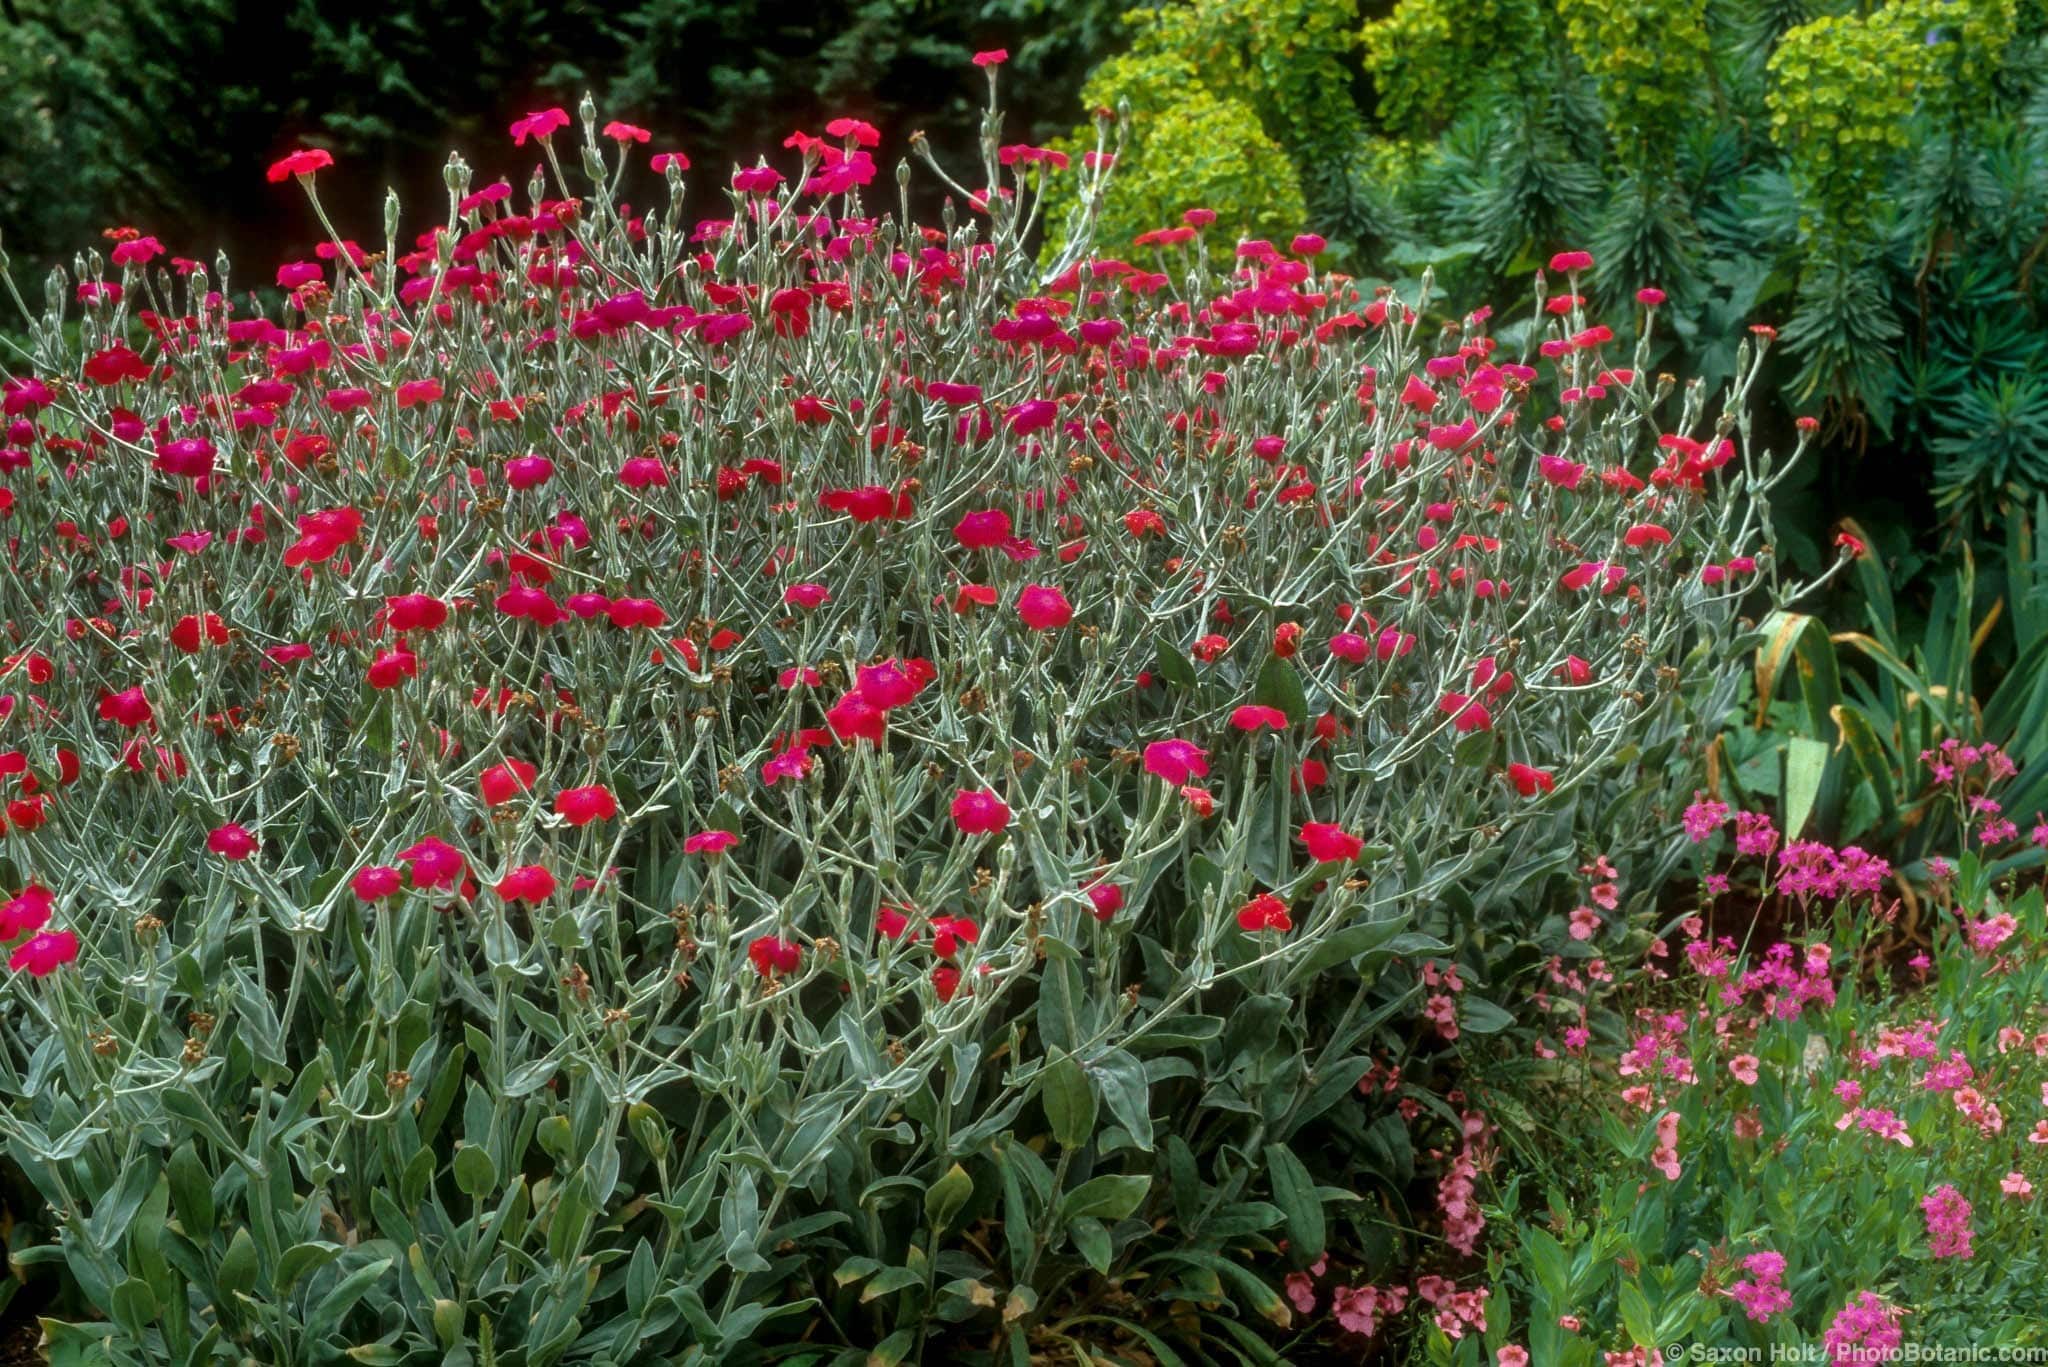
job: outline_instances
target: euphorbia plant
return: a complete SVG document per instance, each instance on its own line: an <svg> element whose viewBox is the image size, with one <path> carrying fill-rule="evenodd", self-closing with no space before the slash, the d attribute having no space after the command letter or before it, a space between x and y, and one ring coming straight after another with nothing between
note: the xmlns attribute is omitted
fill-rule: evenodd
<svg viewBox="0 0 2048 1367"><path fill-rule="evenodd" d="M512 138L544 160L525 198L450 161L447 221L405 244L388 205L381 252L340 235L278 271L283 306L267 311L143 237L59 280L6 384L6 886L15 941L0 1128L52 1215L17 1261L61 1263L73 1323L50 1334L121 1361L591 1361L998 1352L1116 1333L1188 1336L1112 1289L1129 1276L1153 1302L1251 1307L1284 1328L1280 1260L1425 1261L1449 1287L1481 1235L1460 1197L1454 1249L1385 1232L1417 1178L1453 1041L1509 1022L1485 993L1569 935L1543 888L1597 842L1617 857L1662 851L1657 805L1689 790L1691 699L1726 682L1732 603L1752 582L1771 467L1730 404L1609 358L1579 295L1538 297L1541 353L1498 355L1480 315L1443 337L1418 336L1413 305L1316 271L1312 238L1211 263L1197 237L1130 264L1085 249L1110 156L1090 157L1069 257L1043 278L1027 240L1052 159L987 138L983 187L939 228L872 210L876 131L851 118L789 141L801 164L736 171L720 218L686 219L683 155L657 152L667 205L641 214L620 197L648 147L590 110L524 116ZM313 193L329 161L301 151L271 171Z"/></svg>

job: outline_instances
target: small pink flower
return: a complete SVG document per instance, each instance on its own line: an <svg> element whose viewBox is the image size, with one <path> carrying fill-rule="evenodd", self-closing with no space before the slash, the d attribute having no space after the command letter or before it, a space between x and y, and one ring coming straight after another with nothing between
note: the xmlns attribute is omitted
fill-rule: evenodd
<svg viewBox="0 0 2048 1367"><path fill-rule="evenodd" d="M686 854L702 853L715 857L730 849L739 843L739 837L734 833L722 830L709 830L690 835L683 846Z"/></svg>
<svg viewBox="0 0 2048 1367"><path fill-rule="evenodd" d="M1729 1061L1729 1070L1734 1077L1745 1085L1753 1086L1757 1083L1759 1061L1754 1055L1740 1054Z"/></svg>
<svg viewBox="0 0 2048 1367"><path fill-rule="evenodd" d="M1656 1122L1657 1143L1650 1157L1651 1166L1656 1169L1669 1181L1678 1181L1682 1170L1677 1151L1677 1133L1680 1116L1674 1111L1665 1111Z"/></svg>

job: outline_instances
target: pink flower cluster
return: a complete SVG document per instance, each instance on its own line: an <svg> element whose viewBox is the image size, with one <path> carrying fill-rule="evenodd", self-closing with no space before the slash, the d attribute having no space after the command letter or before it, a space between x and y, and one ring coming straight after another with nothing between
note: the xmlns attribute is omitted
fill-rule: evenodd
<svg viewBox="0 0 2048 1367"><path fill-rule="evenodd" d="M1972 1206L1952 1184L1943 1184L1920 1202L1926 1222L1931 1254L1936 1258L1969 1259L1973 1257L1971 1216Z"/></svg>
<svg viewBox="0 0 2048 1367"><path fill-rule="evenodd" d="M1782 1284L1787 1262L1780 1253L1766 1250L1748 1255L1742 1260L1742 1266L1748 1276L1729 1287L1728 1294L1740 1304L1751 1321L1758 1323L1768 1323L1772 1316L1792 1309L1792 1297Z"/></svg>
<svg viewBox="0 0 2048 1367"><path fill-rule="evenodd" d="M1478 1241L1486 1228L1486 1221L1476 1196L1476 1182L1487 1126L1482 1116L1467 1112L1463 1117L1464 1141L1438 1186L1438 1205L1444 1221L1446 1242L1465 1256L1476 1256Z"/></svg>
<svg viewBox="0 0 2048 1367"><path fill-rule="evenodd" d="M1863 1367L1867 1364L1892 1360L1899 1356L1903 1338L1899 1314L1873 1293L1865 1290L1847 1303L1825 1331L1823 1345L1828 1354L1829 1367Z"/></svg>

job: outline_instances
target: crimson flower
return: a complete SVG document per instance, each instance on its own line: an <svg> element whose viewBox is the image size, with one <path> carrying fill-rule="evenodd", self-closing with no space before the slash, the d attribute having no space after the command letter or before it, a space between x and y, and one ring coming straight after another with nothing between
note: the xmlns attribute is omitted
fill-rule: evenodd
<svg viewBox="0 0 2048 1367"><path fill-rule="evenodd" d="M378 653L367 670L367 681L373 689L386 690L399 686L405 679L416 677L418 672L417 656L401 646Z"/></svg>
<svg viewBox="0 0 2048 1367"><path fill-rule="evenodd" d="M523 146L527 137L531 136L544 140L554 132L570 125L569 116L561 108L552 108L542 111L530 112L510 125L509 130L516 146Z"/></svg>
<svg viewBox="0 0 2048 1367"><path fill-rule="evenodd" d="M386 598L386 622L395 631L430 630L438 628L447 622L449 614L448 604L430 595L414 593Z"/></svg>
<svg viewBox="0 0 2048 1367"><path fill-rule="evenodd" d="M366 902L374 902L394 896L401 890L401 874L395 867L380 865L372 865L359 870L351 879L351 888L357 898Z"/></svg>
<svg viewBox="0 0 2048 1367"><path fill-rule="evenodd" d="M153 710L140 685L103 697L99 703L98 714L103 720L107 720L129 729L138 729L153 722Z"/></svg>
<svg viewBox="0 0 2048 1367"><path fill-rule="evenodd" d="M555 799L555 812L570 824L579 827L616 816L618 812L617 802L610 790L601 784L562 790Z"/></svg>
<svg viewBox="0 0 2048 1367"><path fill-rule="evenodd" d="M1288 725L1288 720L1284 712L1277 708L1263 705L1249 704L1240 706L1233 711L1230 721L1234 728L1247 732L1255 732L1264 726L1278 731L1284 731Z"/></svg>
<svg viewBox="0 0 2048 1367"><path fill-rule="evenodd" d="M1051 586L1032 584L1020 591L1018 602L1018 614L1029 628L1042 632L1054 630L1070 623L1073 618L1073 609L1061 590Z"/></svg>
<svg viewBox="0 0 2048 1367"><path fill-rule="evenodd" d="M990 790L969 790L961 789L950 806L951 816L962 834L975 835L999 833L1006 829L1011 817L1011 810L996 793Z"/></svg>
<svg viewBox="0 0 2048 1367"><path fill-rule="evenodd" d="M509 758L486 769L479 775L479 790L485 802L494 807L512 800L519 793L530 792L537 777L536 766L515 758Z"/></svg>
<svg viewBox="0 0 2048 1367"><path fill-rule="evenodd" d="M1293 925L1287 903L1272 893L1260 893L1239 909L1236 915L1238 927L1249 934L1268 930L1284 933L1293 930Z"/></svg>
<svg viewBox="0 0 2048 1367"><path fill-rule="evenodd" d="M865 741L878 747L883 743L887 722L885 711L871 703L857 691L850 691L841 697L826 713L827 725L842 742Z"/></svg>
<svg viewBox="0 0 2048 1367"><path fill-rule="evenodd" d="M749 943L748 957L763 980L793 974L798 970L801 960L801 949L799 945L776 936L762 936Z"/></svg>
<svg viewBox="0 0 2048 1367"><path fill-rule="evenodd" d="M1092 914L1099 922L1107 923L1125 903L1123 891L1118 885L1106 882L1098 882L1091 885L1085 890L1093 908Z"/></svg>
<svg viewBox="0 0 2048 1367"><path fill-rule="evenodd" d="M295 176L307 180L319 169L334 166L334 161L330 153L322 149L300 149L269 165L266 179L271 183L278 183Z"/></svg>
<svg viewBox="0 0 2048 1367"><path fill-rule="evenodd" d="M1439 700L1439 710L1452 716L1454 728L1462 733L1489 730L1492 724L1491 714L1483 704L1463 694L1448 691Z"/></svg>
<svg viewBox="0 0 2048 1367"><path fill-rule="evenodd" d="M41 929L49 921L54 909L54 894L38 885L31 884L15 897L0 905L0 940L10 940L27 933Z"/></svg>
<svg viewBox="0 0 2048 1367"><path fill-rule="evenodd" d="M231 861L245 860L255 853L258 843L255 837L245 828L238 824L229 823L219 827L210 832L206 842L208 850Z"/></svg>
<svg viewBox="0 0 2048 1367"><path fill-rule="evenodd" d="M398 859L411 865L411 881L414 888L429 889L454 886L464 873L466 862L462 852L437 837L429 837L398 853Z"/></svg>
<svg viewBox="0 0 2048 1367"><path fill-rule="evenodd" d="M1146 772L1177 786L1186 784L1191 778L1207 777L1209 771L1206 750L1185 739L1172 738L1147 744L1141 761Z"/></svg>
<svg viewBox="0 0 2048 1367"><path fill-rule="evenodd" d="M1347 862L1357 857L1363 848L1362 839L1345 831L1336 824L1309 821L1303 824L1300 830L1300 837L1311 857L1320 863L1336 863Z"/></svg>
<svg viewBox="0 0 2048 1367"><path fill-rule="evenodd" d="M1013 536L1012 520L1007 513L998 508L965 513L954 526L954 538L962 546L971 550L999 547Z"/></svg>
<svg viewBox="0 0 2048 1367"><path fill-rule="evenodd" d="M687 838L684 845L685 853L692 854L703 853L715 857L739 844L739 837L731 832L720 830L709 830L694 834Z"/></svg>
<svg viewBox="0 0 2048 1367"><path fill-rule="evenodd" d="M22 943L10 956L9 967L15 972L26 971L37 977L47 977L61 966L74 962L78 956L79 942L75 933L66 930L40 932Z"/></svg>
<svg viewBox="0 0 2048 1367"><path fill-rule="evenodd" d="M495 884L493 890L502 901L524 901L530 904L543 901L555 891L557 883L551 872L541 865L528 865L511 869Z"/></svg>

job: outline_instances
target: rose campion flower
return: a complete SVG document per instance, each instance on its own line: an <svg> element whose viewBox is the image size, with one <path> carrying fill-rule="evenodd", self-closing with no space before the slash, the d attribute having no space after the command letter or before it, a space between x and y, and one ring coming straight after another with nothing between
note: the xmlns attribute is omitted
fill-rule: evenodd
<svg viewBox="0 0 2048 1367"><path fill-rule="evenodd" d="M395 896L402 888L402 879L400 871L394 867L381 865L372 865L359 870L351 879L351 889L357 898L365 902L375 902Z"/></svg>
<svg viewBox="0 0 2048 1367"><path fill-rule="evenodd" d="M557 882L552 873L542 865L527 865L511 869L494 885L493 890L500 899L506 902L523 901L531 904L543 901L556 890Z"/></svg>
<svg viewBox="0 0 2048 1367"><path fill-rule="evenodd" d="M229 823L216 828L210 832L206 842L208 850L231 861L247 860L257 850L257 840L250 832L238 824Z"/></svg>
<svg viewBox="0 0 2048 1367"><path fill-rule="evenodd" d="M1248 933L1257 933L1269 930L1284 933L1294 929L1287 902L1269 892L1259 894L1237 911L1236 920L1240 929Z"/></svg>
<svg viewBox="0 0 2048 1367"><path fill-rule="evenodd" d="M776 936L762 936L749 943L748 958L761 978L771 980L779 976L787 976L796 973L801 963L801 949L799 945Z"/></svg>
<svg viewBox="0 0 2048 1367"><path fill-rule="evenodd" d="M97 712L101 718L128 729L138 729L153 722L153 710L140 685L115 693L102 697Z"/></svg>
<svg viewBox="0 0 2048 1367"><path fill-rule="evenodd" d="M47 923L53 914L55 901L54 894L38 885L31 884L19 894L0 906L0 941L11 940L28 933L39 930Z"/></svg>
<svg viewBox="0 0 2048 1367"><path fill-rule="evenodd" d="M1107 924L1123 906L1125 901L1123 890L1116 883L1098 882L1087 887L1086 894L1092 905L1092 913L1098 921Z"/></svg>
<svg viewBox="0 0 2048 1367"><path fill-rule="evenodd" d="M953 534L958 544L967 549L982 549L1000 547L1013 536L1013 525L1008 513L998 509L970 512L963 515L955 525Z"/></svg>
<svg viewBox="0 0 2048 1367"><path fill-rule="evenodd" d="M417 593L386 598L386 622L395 631L421 631L438 629L449 620L449 609L447 603L430 595Z"/></svg>
<svg viewBox="0 0 2048 1367"><path fill-rule="evenodd" d="M1073 609L1063 593L1055 587L1035 584L1026 587L1020 592L1017 611L1020 617L1030 629L1042 632L1050 631L1069 624L1073 619Z"/></svg>
<svg viewBox="0 0 2048 1367"><path fill-rule="evenodd" d="M366 680L372 688L382 691L398 687L404 680L418 676L418 658L409 650L400 647L378 652L366 673Z"/></svg>
<svg viewBox="0 0 2048 1367"><path fill-rule="evenodd" d="M537 767L516 758L509 758L486 769L479 775L479 790L484 802L493 807L512 801L518 794L531 792L538 775Z"/></svg>
<svg viewBox="0 0 2048 1367"><path fill-rule="evenodd" d="M618 814L617 802L610 790L602 785L592 785L563 790L556 795L554 811L572 826L581 827L597 821L611 819Z"/></svg>
<svg viewBox="0 0 2048 1367"><path fill-rule="evenodd" d="M1363 848L1363 840L1334 824L1309 821L1303 824L1300 830L1300 838L1312 858L1320 863L1342 863L1357 858Z"/></svg>
<svg viewBox="0 0 2048 1367"><path fill-rule="evenodd" d="M826 585L811 583L790 585L784 592L784 601L791 606L806 610L814 610L831 600L830 590Z"/></svg>
<svg viewBox="0 0 2048 1367"><path fill-rule="evenodd" d="M1289 726L1286 714L1278 708L1263 705L1250 704L1237 707L1231 714L1230 723L1234 728L1252 734L1262 728L1284 731Z"/></svg>
<svg viewBox="0 0 2048 1367"><path fill-rule="evenodd" d="M738 845L739 837L731 832L720 830L708 830L691 835L685 840L684 849L687 854L705 854L713 858Z"/></svg>
<svg viewBox="0 0 2048 1367"><path fill-rule="evenodd" d="M461 852L437 837L429 837L398 853L398 859L411 865L411 879L414 887L427 890L454 886L464 873L467 862Z"/></svg>
<svg viewBox="0 0 2048 1367"><path fill-rule="evenodd" d="M35 977L47 977L61 967L76 961L79 951L79 939L70 930L40 931L26 940L14 950L9 960L9 968L15 972L25 971Z"/></svg>
<svg viewBox="0 0 2048 1367"><path fill-rule="evenodd" d="M971 790L961 789L952 801L950 810L952 818L960 832L969 835L997 834L1006 829L1011 817L1011 810L996 793L990 790Z"/></svg>
<svg viewBox="0 0 2048 1367"><path fill-rule="evenodd" d="M266 175L268 182L275 184L295 177L307 182L319 169L334 166L332 154L323 149L300 149L269 165Z"/></svg>
<svg viewBox="0 0 2048 1367"><path fill-rule="evenodd" d="M1206 751L1188 740L1175 738L1149 743L1143 752L1142 763L1146 772L1176 786L1186 785L1191 778L1207 777L1209 770Z"/></svg>

